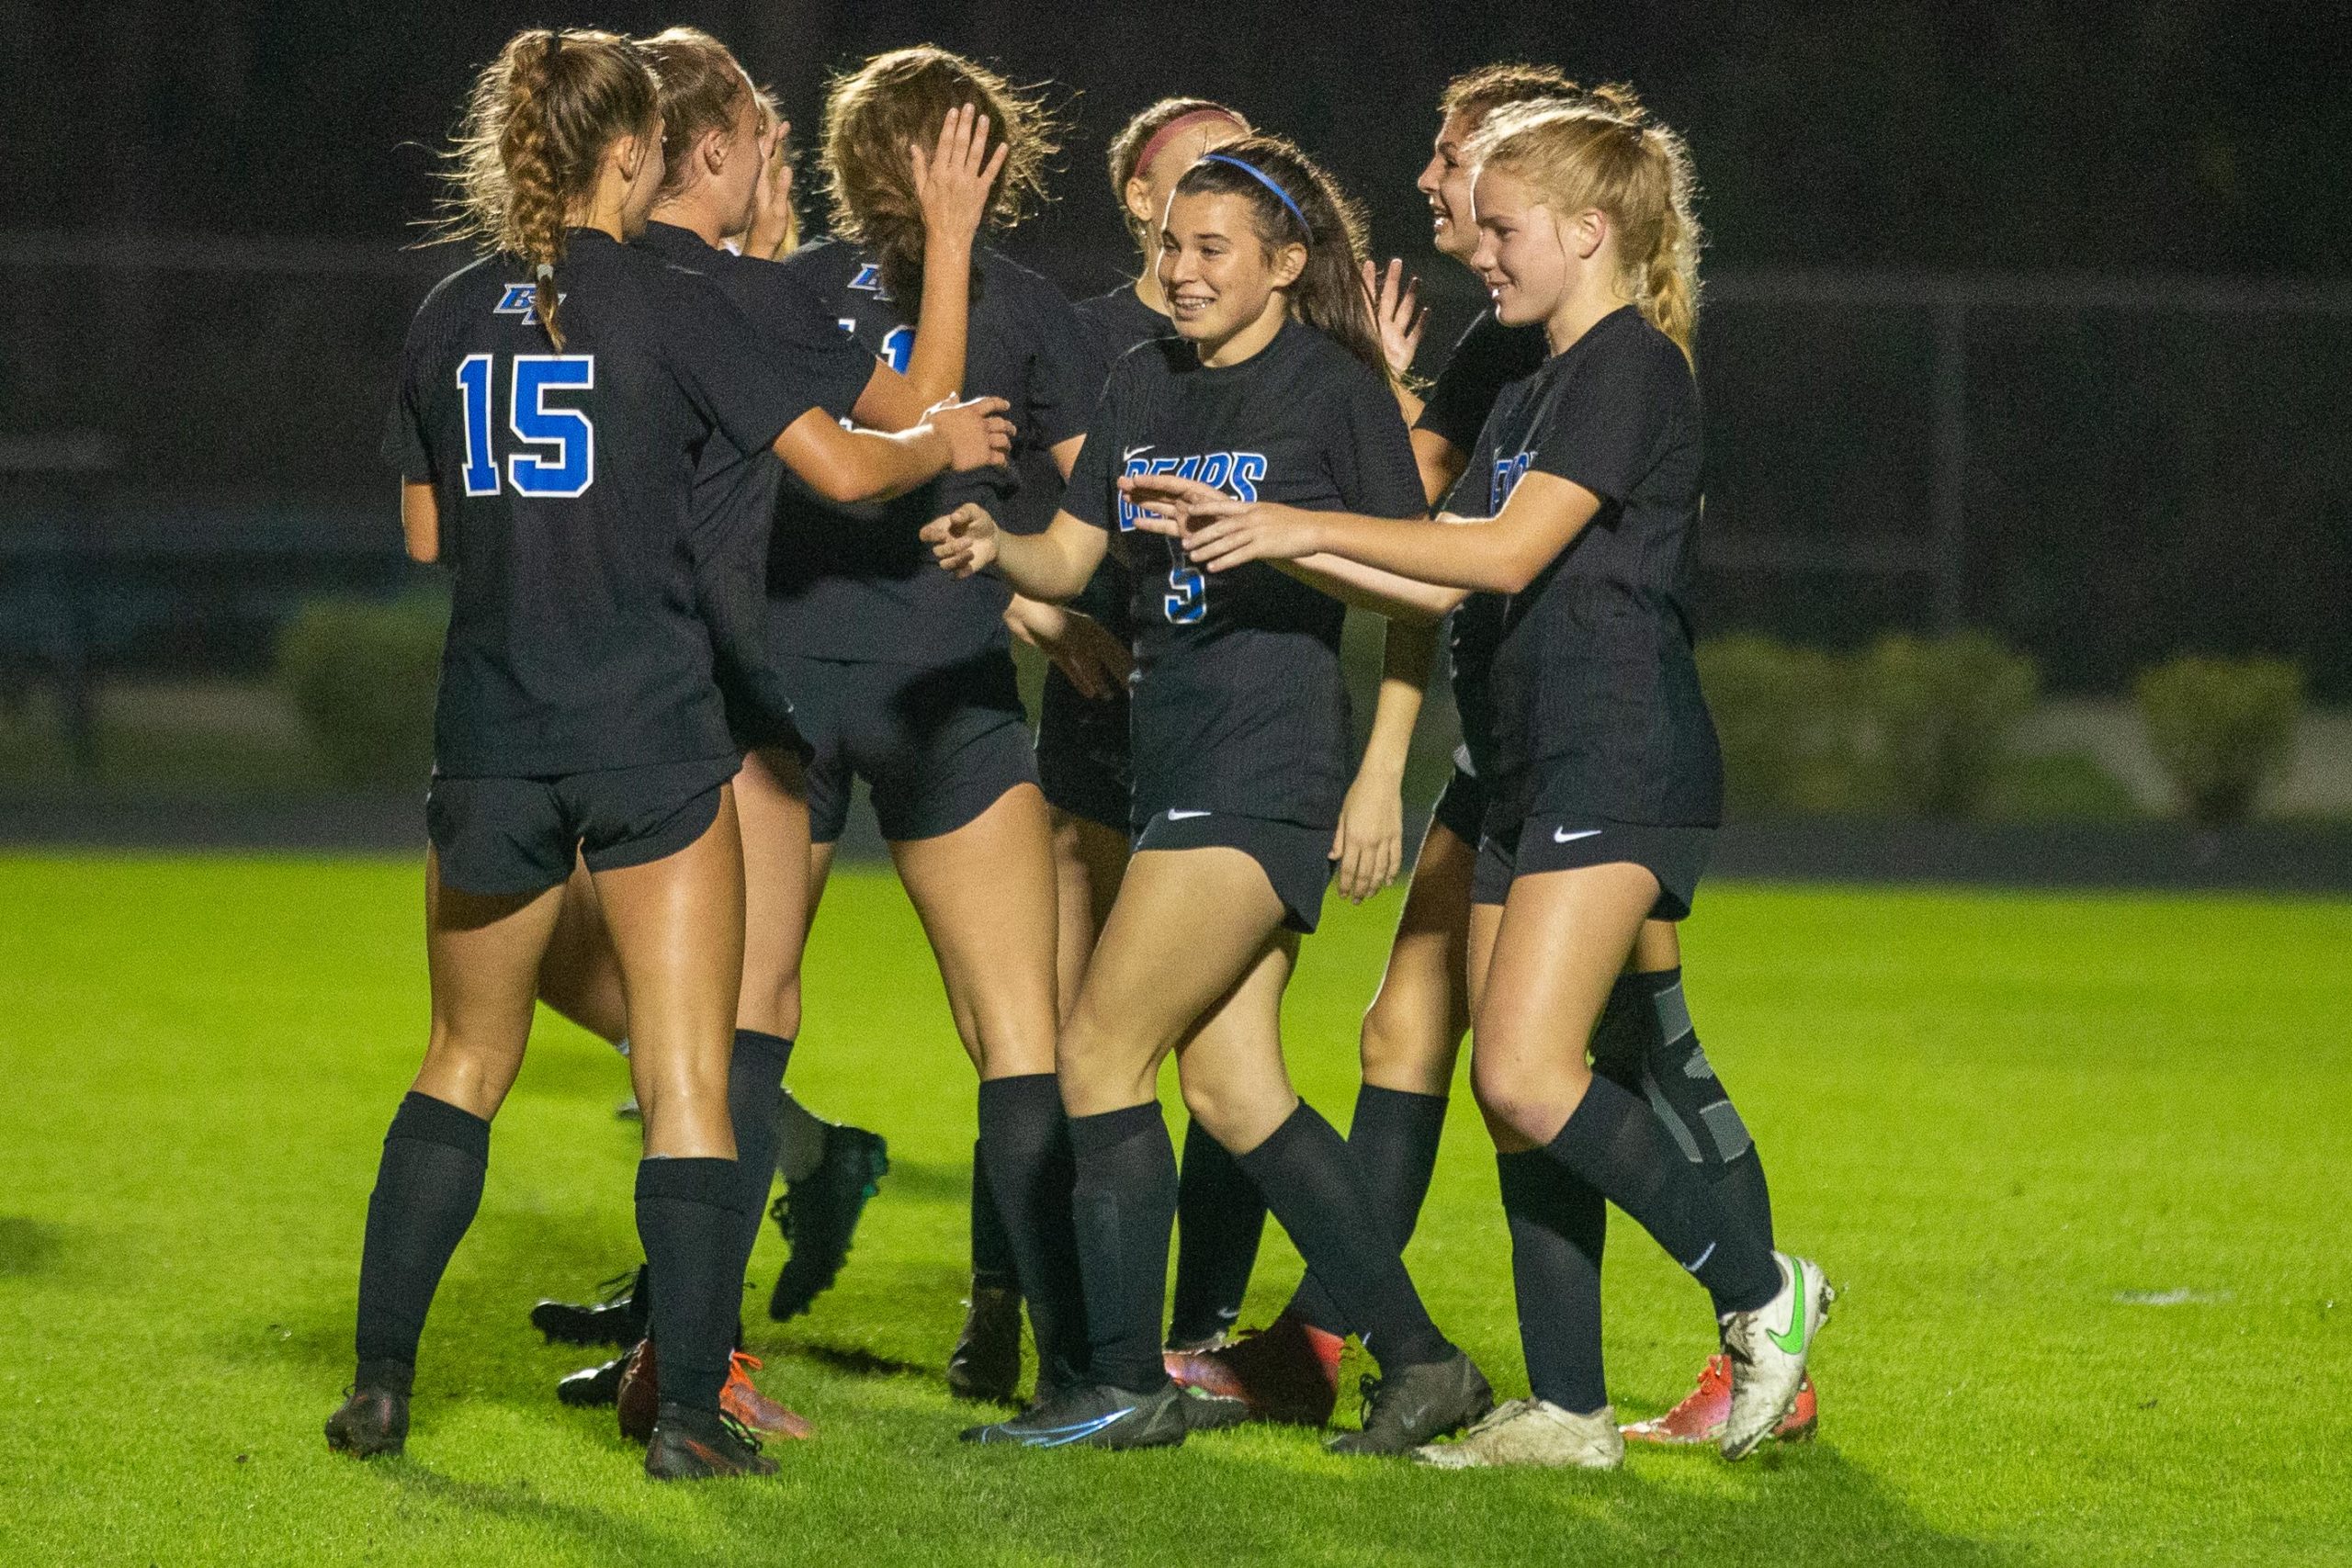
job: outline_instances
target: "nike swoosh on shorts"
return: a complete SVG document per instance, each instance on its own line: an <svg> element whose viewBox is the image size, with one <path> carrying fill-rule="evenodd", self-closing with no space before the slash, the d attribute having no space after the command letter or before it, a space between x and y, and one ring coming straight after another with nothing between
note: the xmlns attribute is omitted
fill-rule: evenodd
<svg viewBox="0 0 2352 1568"><path fill-rule="evenodd" d="M1170 809L1165 813L1168 819L1171 821L1205 817L1213 813L1206 810L1185 810Z"/></svg>
<svg viewBox="0 0 2352 1568"><path fill-rule="evenodd" d="M1555 829L1553 835L1554 842L1564 843L1600 835L1604 829L1587 829L1571 833L1563 829Z"/></svg>

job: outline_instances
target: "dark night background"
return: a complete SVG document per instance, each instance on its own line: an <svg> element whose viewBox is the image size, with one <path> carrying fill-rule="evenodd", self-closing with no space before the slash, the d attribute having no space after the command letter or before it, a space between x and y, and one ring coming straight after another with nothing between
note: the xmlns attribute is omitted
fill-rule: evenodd
<svg viewBox="0 0 2352 1568"><path fill-rule="evenodd" d="M1305 143L1372 208L1378 248L1408 257L1446 305L1421 364L1432 372L1473 299L1468 276L1431 253L1412 178L1426 156L1435 96L1450 73L1498 57L1555 61L1581 79L1627 79L1690 139L1702 177L1714 302L1700 343L1712 446L1702 631L1749 625L1838 642L1892 625L1984 624L2034 653L2056 688L2116 691L2149 659L2187 647L2297 657L2326 700L2352 697L2352 26L2342 7L2200 3L2083 4L1356 6L1321 0L1071 9L1001 3L272 4L251 0L6 6L8 153L0 181L0 432L104 431L124 455L111 502L121 528L394 543L374 438L404 318L450 255L401 253L434 198L434 156L473 73L515 26L547 20L646 31L677 20L707 26L781 93L807 146L826 72L877 49L927 39L1050 86L1069 124L1052 209L1009 243L1078 293L1109 286L1126 264L1100 150L1128 112L1167 91L1219 96ZM1937 422L1939 376L1966 446ZM1936 554L1937 527L1958 523L1957 553Z"/></svg>

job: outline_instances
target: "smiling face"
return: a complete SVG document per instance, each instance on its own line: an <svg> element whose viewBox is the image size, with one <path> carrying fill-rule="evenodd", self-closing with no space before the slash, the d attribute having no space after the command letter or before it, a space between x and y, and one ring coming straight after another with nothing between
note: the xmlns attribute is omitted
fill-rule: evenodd
<svg viewBox="0 0 2352 1568"><path fill-rule="evenodd" d="M1472 170L1464 159L1464 150L1478 122L1458 112L1446 117L1440 127L1430 160L1416 183L1430 207L1434 246L1442 253L1467 265L1478 242L1472 212Z"/></svg>
<svg viewBox="0 0 2352 1568"><path fill-rule="evenodd" d="M1178 334L1199 344L1220 344L1283 306L1275 292L1296 281L1305 261L1305 248L1294 243L1272 251L1259 236L1250 202L1226 191L1173 195L1168 205L1156 272Z"/></svg>
<svg viewBox="0 0 2352 1568"><path fill-rule="evenodd" d="M1468 261L1489 291L1498 322L1511 327L1547 321L1571 288L1577 269L1570 235L1540 199L1534 186L1505 169L1488 166L1477 175L1475 189L1475 248Z"/></svg>

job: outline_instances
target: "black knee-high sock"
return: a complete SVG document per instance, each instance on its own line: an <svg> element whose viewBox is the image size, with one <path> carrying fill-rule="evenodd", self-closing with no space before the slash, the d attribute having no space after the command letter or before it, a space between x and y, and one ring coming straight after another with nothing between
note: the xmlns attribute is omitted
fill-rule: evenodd
<svg viewBox="0 0 2352 1568"><path fill-rule="evenodd" d="M743 1219L736 1206L743 1186L734 1160L710 1157L646 1158L639 1165L635 1190L636 1220L654 1285L650 1332L660 1350L661 1400L715 1412L728 1373L741 1292L737 1243Z"/></svg>
<svg viewBox="0 0 2352 1568"><path fill-rule="evenodd" d="M1606 1077L1596 1077L1546 1153L1634 1218L1710 1292L1718 1314L1758 1308L1779 1292L1781 1279L1770 1249L1746 1227L1729 1219L1709 1183L1673 1148L1664 1125L1645 1103Z"/></svg>
<svg viewBox="0 0 2352 1568"><path fill-rule="evenodd" d="M1178 1260L1169 1333L1170 1345L1200 1343L1231 1328L1238 1318L1262 1236L1266 1209L1262 1196L1231 1155L1195 1120L1188 1124L1181 1161L1178 1197Z"/></svg>
<svg viewBox="0 0 2352 1568"><path fill-rule="evenodd" d="M1080 1247L1071 1212L1074 1168L1069 1122L1063 1110L1055 1074L1035 1074L984 1080L979 1087L979 1156L1038 1348L1041 1382L1062 1387L1079 1380L1087 1364L1087 1309L1080 1277Z"/></svg>
<svg viewBox="0 0 2352 1568"><path fill-rule="evenodd" d="M486 1173L490 1122L447 1102L411 1090L402 1100L385 1136L379 1174L368 1205L360 1273L356 1351L360 1367L359 1384L408 1393L424 1321L449 1259L478 1210Z"/></svg>
<svg viewBox="0 0 2352 1568"><path fill-rule="evenodd" d="M1280 1222L1368 1351L1387 1370L1438 1361L1454 1354L1454 1348L1428 1316L1391 1236L1392 1224L1376 1211L1350 1147L1326 1120L1302 1100L1272 1136L1239 1159Z"/></svg>
<svg viewBox="0 0 2352 1568"><path fill-rule="evenodd" d="M1591 1043L1595 1069L1647 1099L1685 1157L1700 1168L1733 1220L1750 1228L1770 1248L1774 1243L1769 1189L1758 1149L1702 1049L1691 1021L1679 967L1620 977Z"/></svg>
<svg viewBox="0 0 2352 1568"><path fill-rule="evenodd" d="M790 1039L757 1031L736 1030L729 1078L729 1107L737 1145L736 1168L740 1187L734 1202L741 1214L734 1273L739 1291L762 1224L775 1166L781 1088L793 1043Z"/></svg>
<svg viewBox="0 0 2352 1568"><path fill-rule="evenodd" d="M1600 1340L1600 1273L1606 1230L1606 1202L1599 1192L1540 1149L1497 1154L1501 1194L1512 1245L1512 1271L1524 1358L1533 1395L1577 1414L1591 1414L1608 1402Z"/></svg>
<svg viewBox="0 0 2352 1568"><path fill-rule="evenodd" d="M1448 1102L1446 1098L1396 1090L1366 1084L1361 1087L1347 1141L1365 1181L1374 1211L1388 1228L1388 1236L1400 1251L1410 1239L1430 1182ZM1341 1336L1350 1331L1336 1303L1311 1270L1304 1279L1288 1310L1317 1328Z"/></svg>
<svg viewBox="0 0 2352 1568"><path fill-rule="evenodd" d="M1003 1219L986 1172L980 1140L975 1139L970 1202L970 1241L971 1269L975 1289L1018 1290L1016 1262Z"/></svg>
<svg viewBox="0 0 2352 1568"><path fill-rule="evenodd" d="M1166 1385L1160 1333L1170 1235L1175 1221L1178 1179L1174 1150L1158 1103L1154 1101L1103 1113L1069 1118L1069 1134L1077 1169L1074 1200L1078 1252L1083 1276L1083 1305L1088 1332L1091 1381L1137 1393L1155 1391Z"/></svg>

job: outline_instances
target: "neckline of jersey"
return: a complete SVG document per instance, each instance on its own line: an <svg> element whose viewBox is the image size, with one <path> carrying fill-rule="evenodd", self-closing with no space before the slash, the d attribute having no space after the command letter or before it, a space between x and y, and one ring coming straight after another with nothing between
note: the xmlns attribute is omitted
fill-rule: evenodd
<svg viewBox="0 0 2352 1568"><path fill-rule="evenodd" d="M1635 321L1645 321L1635 305L1628 301L1595 321L1569 347L1547 356L1546 368L1561 364L1586 345L1608 333L1623 330L1622 319L1630 314Z"/></svg>
<svg viewBox="0 0 2352 1568"><path fill-rule="evenodd" d="M1283 322L1274 337L1261 349L1245 360L1228 366L1209 366L1200 355L1198 346L1187 341L1194 355L1194 373L1212 378L1230 378L1269 363L1279 352L1285 353L1296 343L1298 334L1317 331L1285 311Z"/></svg>

